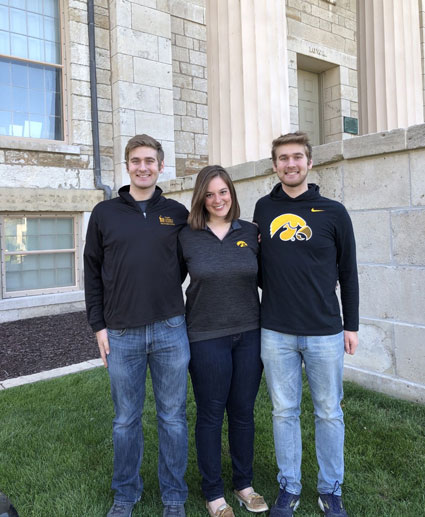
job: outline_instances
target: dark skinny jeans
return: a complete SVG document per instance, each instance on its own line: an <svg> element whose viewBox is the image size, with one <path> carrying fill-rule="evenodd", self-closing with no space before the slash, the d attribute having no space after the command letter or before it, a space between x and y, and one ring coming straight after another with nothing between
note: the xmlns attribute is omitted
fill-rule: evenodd
<svg viewBox="0 0 425 517"><path fill-rule="evenodd" d="M190 343L191 357L189 366L197 408L197 416L195 434L199 469L202 476L202 490L208 502L224 496L224 488L221 476L221 438L224 413L227 409L228 421L228 439L233 471L233 487L239 491L252 485L252 466L254 450L254 405L262 374L262 364L260 356L260 330L256 329L238 334Z"/></svg>

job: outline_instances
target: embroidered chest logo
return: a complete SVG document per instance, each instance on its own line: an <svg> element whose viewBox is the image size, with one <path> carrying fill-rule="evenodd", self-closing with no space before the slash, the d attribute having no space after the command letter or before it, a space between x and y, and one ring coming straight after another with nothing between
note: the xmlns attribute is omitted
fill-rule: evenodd
<svg viewBox="0 0 425 517"><path fill-rule="evenodd" d="M308 241L312 236L312 231L304 219L294 214L289 213L283 214L275 218L270 225L270 235L272 239L280 230L279 238L283 241Z"/></svg>
<svg viewBox="0 0 425 517"><path fill-rule="evenodd" d="M242 240L238 241L237 241L236 245L239 247L246 247L248 246L246 242Z"/></svg>
<svg viewBox="0 0 425 517"><path fill-rule="evenodd" d="M171 217L165 216L161 216L160 214L159 219L159 221L161 225L170 225L174 226L175 225L174 221Z"/></svg>

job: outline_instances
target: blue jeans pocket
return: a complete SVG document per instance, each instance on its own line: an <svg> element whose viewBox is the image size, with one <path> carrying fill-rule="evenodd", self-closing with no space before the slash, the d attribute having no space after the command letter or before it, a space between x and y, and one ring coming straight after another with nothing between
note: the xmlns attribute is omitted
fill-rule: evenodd
<svg viewBox="0 0 425 517"><path fill-rule="evenodd" d="M124 336L127 330L126 328L120 329L111 329L107 328L107 334L113 337L119 337Z"/></svg>
<svg viewBox="0 0 425 517"><path fill-rule="evenodd" d="M180 315L164 320L166 325L171 328L174 328L179 327L185 322L185 318L184 315Z"/></svg>

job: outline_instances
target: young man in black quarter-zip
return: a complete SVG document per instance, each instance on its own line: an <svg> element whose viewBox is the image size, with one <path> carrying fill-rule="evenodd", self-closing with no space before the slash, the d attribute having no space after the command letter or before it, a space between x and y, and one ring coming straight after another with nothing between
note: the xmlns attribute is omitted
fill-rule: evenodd
<svg viewBox="0 0 425 517"><path fill-rule="evenodd" d="M347 517L341 498L341 488L344 472L344 424L341 406L344 351L354 355L358 342L358 308L359 296L354 235L350 218L343 204L320 196L318 185L307 183L308 172L312 166L312 149L306 133L297 132L281 136L272 142L273 168L280 180L270 194L258 200L253 218L260 228L263 290L261 310L261 354L273 407L273 425L280 491L269 517L291 517L299 504L301 489L301 452L300 409L302 385L302 363L304 365L314 405L316 453L319 466L318 481L319 505L327 517ZM342 322L336 290L338 282L340 287L343 318Z"/></svg>
<svg viewBox="0 0 425 517"><path fill-rule="evenodd" d="M86 307L89 323L95 333L103 363L108 369L115 412L113 425L114 463L112 488L115 492L114 503L106 517L131 517L133 506L140 498L144 487L140 472L144 446L141 419L144 402L147 365L150 369L157 410L159 445L158 474L165 517L184 517L187 488L184 478L187 461L187 432L186 409L187 371L190 353L186 330L181 282L187 273L178 248L178 233L186 223L188 212L184 206L173 200L165 198L156 183L164 168L164 154L161 144L148 135L138 135L129 140L125 150L125 161L131 185L122 187L117 198L99 203L94 209L89 222L84 253Z"/></svg>

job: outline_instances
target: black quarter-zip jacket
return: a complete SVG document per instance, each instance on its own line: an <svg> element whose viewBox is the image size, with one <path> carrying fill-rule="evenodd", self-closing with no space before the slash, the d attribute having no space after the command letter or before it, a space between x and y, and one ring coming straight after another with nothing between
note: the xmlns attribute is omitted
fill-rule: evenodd
<svg viewBox="0 0 425 517"><path fill-rule="evenodd" d="M341 203L321 196L317 185L309 184L306 192L295 198L289 197L278 183L270 194L260 199L255 206L254 220L259 226L261 237L261 257L262 287L261 324L265 328L293 335L333 335L343 330L357 331L359 322L359 293L354 233L348 212ZM337 281L340 285L343 319L343 326L336 291Z"/></svg>
<svg viewBox="0 0 425 517"><path fill-rule="evenodd" d="M182 204L162 196L162 190L157 186L144 214L129 192L129 185L119 189L119 197L99 203L93 210L88 226L84 256L85 291L86 307L89 323L95 332L107 327L113 329L132 328L167 319L185 313L181 283L186 275L186 270L178 245L178 233L186 223L188 211Z"/></svg>

